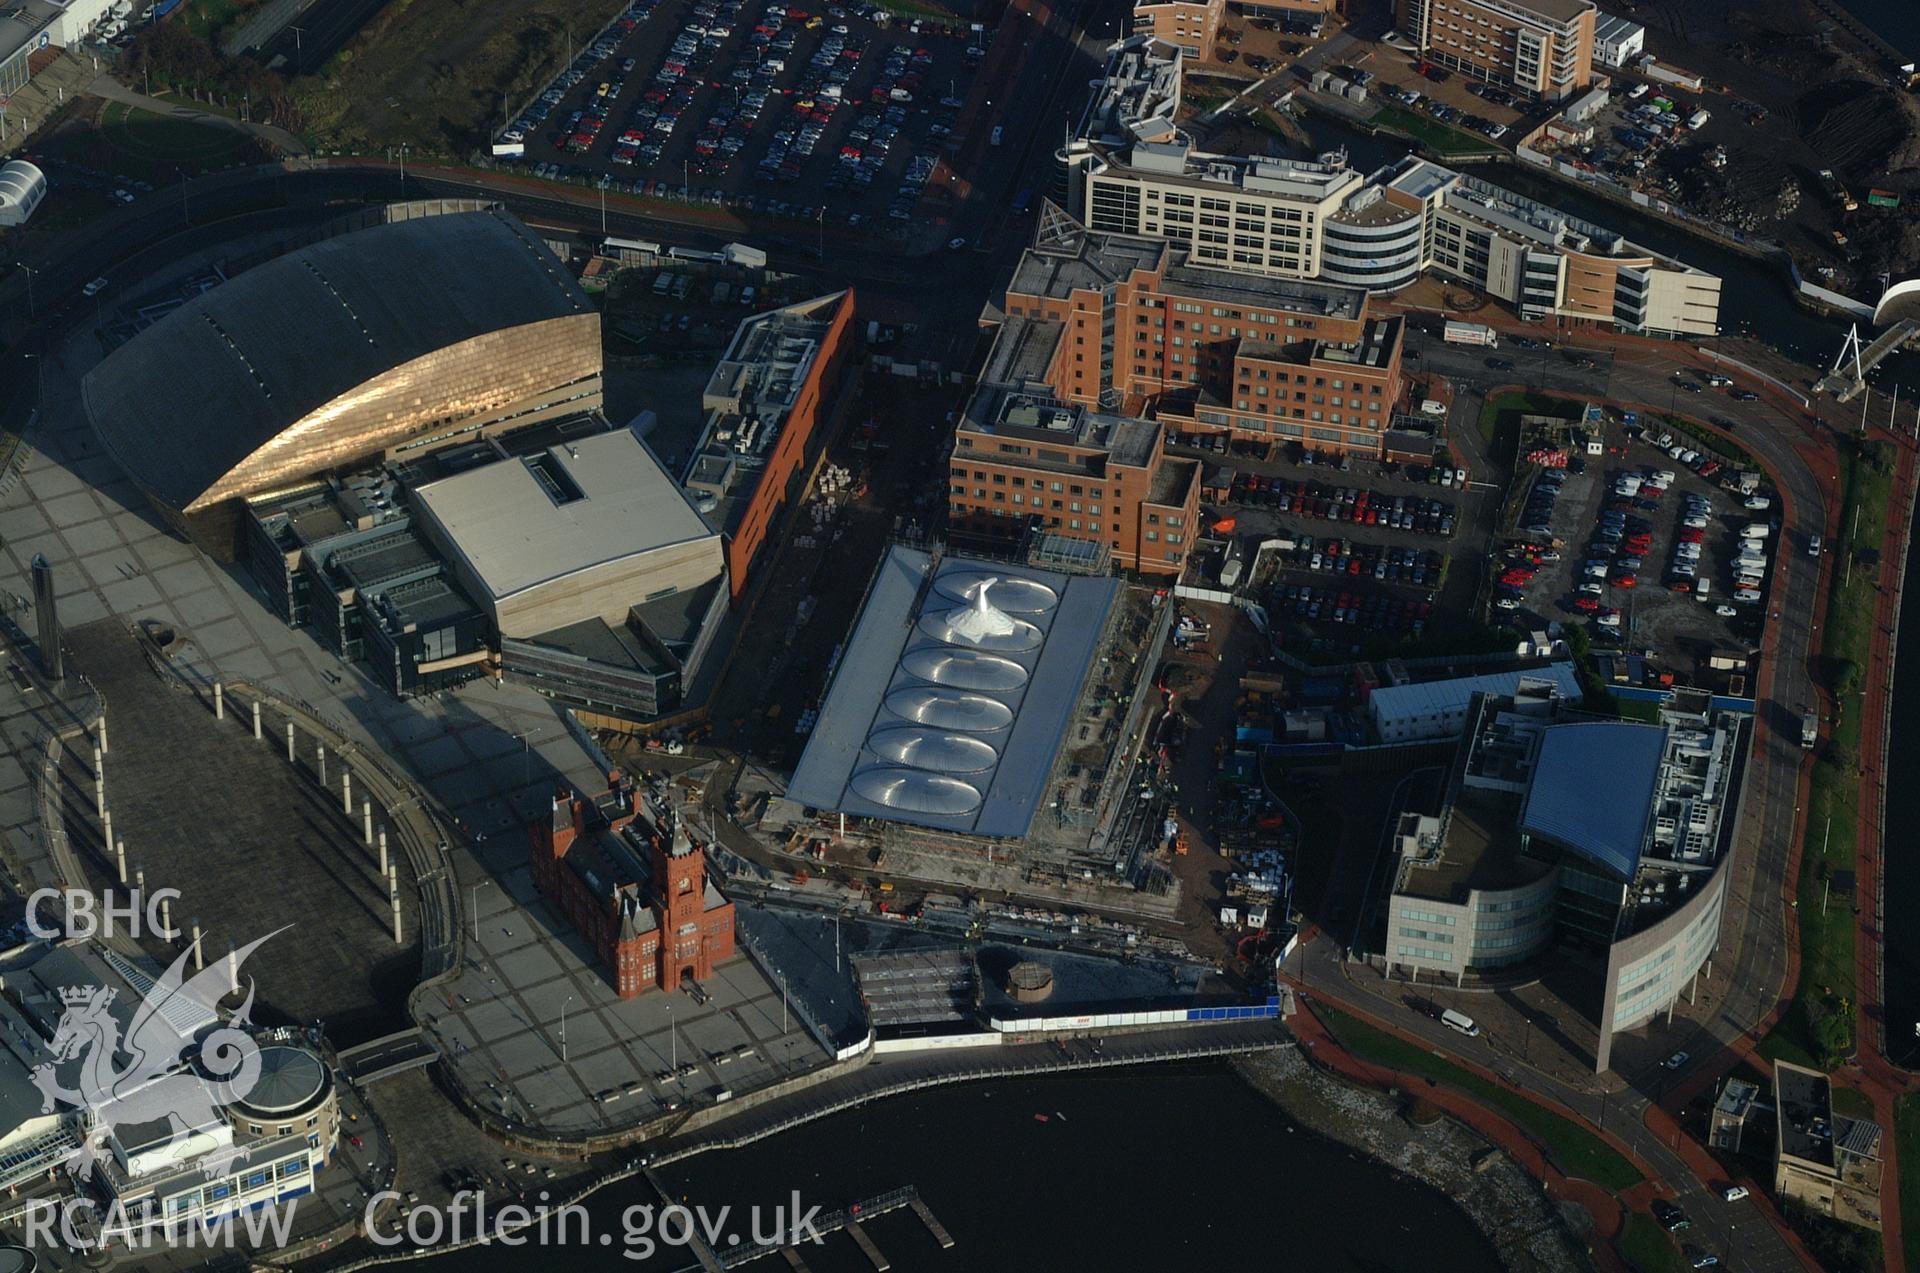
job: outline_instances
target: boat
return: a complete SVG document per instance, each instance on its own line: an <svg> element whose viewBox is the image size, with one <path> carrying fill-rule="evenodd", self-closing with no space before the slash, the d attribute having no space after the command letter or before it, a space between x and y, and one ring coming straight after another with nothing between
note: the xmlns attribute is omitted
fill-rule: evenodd
<svg viewBox="0 0 1920 1273"><path fill-rule="evenodd" d="M1035 1113L1033 1117L1036 1122L1045 1123L1049 1122L1049 1116L1044 1113Z"/></svg>

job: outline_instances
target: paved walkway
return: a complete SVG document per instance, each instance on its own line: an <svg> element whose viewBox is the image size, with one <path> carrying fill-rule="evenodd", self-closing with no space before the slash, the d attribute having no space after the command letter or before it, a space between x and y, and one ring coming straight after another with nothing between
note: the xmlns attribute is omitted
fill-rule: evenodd
<svg viewBox="0 0 1920 1273"><path fill-rule="evenodd" d="M290 132L273 125L239 120L201 107L189 101L149 96L123 85L111 76L102 74L90 84L87 91L106 100L120 103L174 119L220 127L255 137L282 153L291 156L303 156L308 153L304 144Z"/></svg>

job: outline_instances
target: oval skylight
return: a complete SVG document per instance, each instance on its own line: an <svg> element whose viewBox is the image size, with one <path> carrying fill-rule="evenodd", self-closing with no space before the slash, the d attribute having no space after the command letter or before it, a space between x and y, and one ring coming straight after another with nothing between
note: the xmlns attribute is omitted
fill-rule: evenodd
<svg viewBox="0 0 1920 1273"><path fill-rule="evenodd" d="M972 732L986 732L1004 728L1011 724L1015 714L1005 704L980 694L938 687L914 687L894 691L885 699L888 710L905 720L940 729L957 729Z"/></svg>
<svg viewBox="0 0 1920 1273"><path fill-rule="evenodd" d="M901 667L912 675L938 684L979 691L1006 691L1022 687L1030 677L1028 671L1018 663L1002 656L967 650L956 650L938 646L923 646L908 652L901 660Z"/></svg>
<svg viewBox="0 0 1920 1273"><path fill-rule="evenodd" d="M868 746L877 754L891 761L921 769L945 773L963 774L976 773L992 768L998 760L998 752L979 738L916 725L883 729L868 738Z"/></svg>
<svg viewBox="0 0 1920 1273"><path fill-rule="evenodd" d="M859 772L852 778L851 787L862 798L896 811L926 815L963 816L976 810L982 802L981 792L970 784L955 778L913 769L874 767Z"/></svg>

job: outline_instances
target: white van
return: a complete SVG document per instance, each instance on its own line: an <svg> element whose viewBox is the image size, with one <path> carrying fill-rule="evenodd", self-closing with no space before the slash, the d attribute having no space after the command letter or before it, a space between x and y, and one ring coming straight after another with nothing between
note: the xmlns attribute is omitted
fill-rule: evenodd
<svg viewBox="0 0 1920 1273"><path fill-rule="evenodd" d="M1710 581L1702 578L1696 580L1694 587L1695 596L1699 599L1704 600L1708 599L1711 589Z"/></svg>
<svg viewBox="0 0 1920 1273"><path fill-rule="evenodd" d="M1765 540L1771 533L1771 526L1766 523L1748 523L1741 532L1741 539L1746 540Z"/></svg>
<svg viewBox="0 0 1920 1273"><path fill-rule="evenodd" d="M1455 1010L1447 1009L1442 1013L1441 1020L1447 1027L1469 1037L1478 1037L1481 1032L1480 1027L1469 1017Z"/></svg>

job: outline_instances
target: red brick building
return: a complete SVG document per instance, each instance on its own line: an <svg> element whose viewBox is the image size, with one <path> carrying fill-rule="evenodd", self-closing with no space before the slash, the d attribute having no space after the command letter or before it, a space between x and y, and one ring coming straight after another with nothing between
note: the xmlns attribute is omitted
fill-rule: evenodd
<svg viewBox="0 0 1920 1273"><path fill-rule="evenodd" d="M711 976L715 964L735 955L735 908L705 877L703 847L693 841L671 811L646 811L633 781L616 769L610 776L610 789L590 799L569 793L555 796L549 820L530 827L530 874L541 895L574 925L610 970L618 996L629 999L655 987L670 991L686 977L701 981Z"/></svg>

